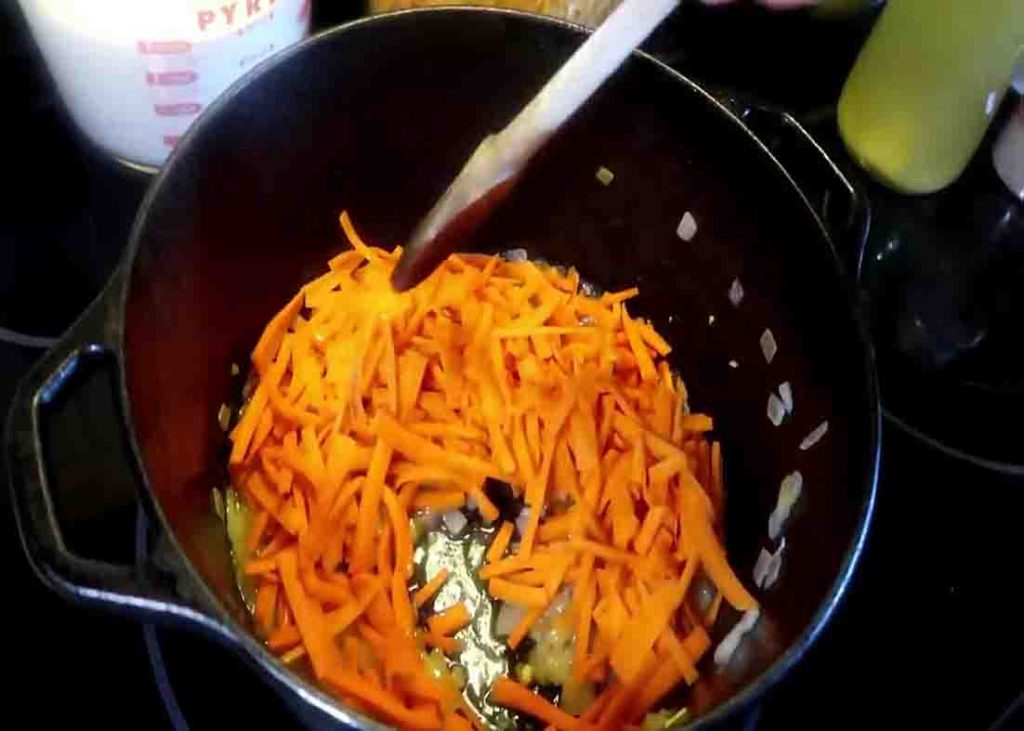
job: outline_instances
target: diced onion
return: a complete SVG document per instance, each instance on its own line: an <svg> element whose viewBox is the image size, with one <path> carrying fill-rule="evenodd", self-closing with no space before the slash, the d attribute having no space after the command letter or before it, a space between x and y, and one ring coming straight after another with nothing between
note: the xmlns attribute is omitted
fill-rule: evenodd
<svg viewBox="0 0 1024 731"><path fill-rule="evenodd" d="M767 404L767 415L772 424L777 427L782 423L786 413L784 404L775 393L770 393Z"/></svg>
<svg viewBox="0 0 1024 731"><path fill-rule="evenodd" d="M768 525L769 537L774 541L778 541L780 535L793 507L799 499L802 489L803 475L797 470L783 477L780 487L776 505L769 518Z"/></svg>
<svg viewBox="0 0 1024 731"><path fill-rule="evenodd" d="M598 168L596 175L597 180L603 185L608 186L614 179L614 173L607 168L603 166Z"/></svg>
<svg viewBox="0 0 1024 731"><path fill-rule="evenodd" d="M543 616L546 618L553 618L565 611L571 603L572 595L570 588L566 585L558 593L552 601Z"/></svg>
<svg viewBox="0 0 1024 731"><path fill-rule="evenodd" d="M441 519L450 535L457 538L467 526L467 519L461 510L449 510L442 514Z"/></svg>
<svg viewBox="0 0 1024 731"><path fill-rule="evenodd" d="M223 495L219 489L214 488L211 492L212 501L214 512L222 522L225 520L225 504Z"/></svg>
<svg viewBox="0 0 1024 731"><path fill-rule="evenodd" d="M759 342L764 358L769 365L776 355L778 348L777 343L771 330L765 329L760 338Z"/></svg>
<svg viewBox="0 0 1024 731"><path fill-rule="evenodd" d="M507 250L503 255L503 258L510 262L524 262L528 260L528 252L522 248Z"/></svg>
<svg viewBox="0 0 1024 731"><path fill-rule="evenodd" d="M704 576L699 575L694 581L694 585L691 591L698 611L703 614L709 609L718 591L716 585Z"/></svg>
<svg viewBox="0 0 1024 731"><path fill-rule="evenodd" d="M684 241L691 241L697 233L697 223L693 215L688 211L683 214L677 229L676 234Z"/></svg>
<svg viewBox="0 0 1024 731"><path fill-rule="evenodd" d="M824 421L803 439L799 446L800 450L805 451L812 447L825 436L828 430L828 420Z"/></svg>
<svg viewBox="0 0 1024 731"><path fill-rule="evenodd" d="M519 623L525 614L526 610L523 606L504 602L500 605L494 624L494 634L499 637L507 637Z"/></svg>
<svg viewBox="0 0 1024 731"><path fill-rule="evenodd" d="M774 554L762 548L753 570L753 581L758 588L769 589L775 584L780 574L782 563L782 556L785 546L785 537Z"/></svg>
<svg viewBox="0 0 1024 731"><path fill-rule="evenodd" d="M739 362L734 359L733 359L728 362L729 367L735 369L739 367Z"/></svg>
<svg viewBox="0 0 1024 731"><path fill-rule="evenodd" d="M524 536L530 517L531 508L528 506L524 506L514 520L517 532L520 537Z"/></svg>
<svg viewBox="0 0 1024 731"><path fill-rule="evenodd" d="M742 285L738 278L732 281L728 295L729 300L734 307L739 307L744 297L744 290Z"/></svg>
<svg viewBox="0 0 1024 731"><path fill-rule="evenodd" d="M714 657L715 664L720 666L728 664L739 645L743 637L756 623L760 615L759 607L746 612L743 616L732 628L715 649Z"/></svg>
<svg viewBox="0 0 1024 731"><path fill-rule="evenodd" d="M790 382L787 381L780 384L778 388L779 395L784 406L787 415L792 413L794 408L792 389Z"/></svg>
<svg viewBox="0 0 1024 731"><path fill-rule="evenodd" d="M217 417L218 423L222 431L227 431L230 423L231 412L228 406L222 403L218 411Z"/></svg>

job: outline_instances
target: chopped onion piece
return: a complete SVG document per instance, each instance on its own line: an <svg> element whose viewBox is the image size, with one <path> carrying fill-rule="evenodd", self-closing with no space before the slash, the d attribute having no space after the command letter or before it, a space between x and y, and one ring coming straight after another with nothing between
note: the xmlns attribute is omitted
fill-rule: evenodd
<svg viewBox="0 0 1024 731"><path fill-rule="evenodd" d="M577 681L570 677L568 681L563 684L559 699L559 706L568 713L575 715L583 714L595 699L596 693L594 683L587 681Z"/></svg>
<svg viewBox="0 0 1024 731"><path fill-rule="evenodd" d="M466 527L468 522L461 510L456 509L448 511L442 514L441 518L447 530L452 537L458 537Z"/></svg>
<svg viewBox="0 0 1024 731"><path fill-rule="evenodd" d="M759 608L755 608L746 612L743 616L732 628L715 649L714 656L715 664L720 666L728 664L739 645L744 635L752 628L759 618L760 614Z"/></svg>
<svg viewBox="0 0 1024 731"><path fill-rule="evenodd" d="M571 602L572 597L572 593L569 586L564 586L556 595L545 612L544 617L549 618L553 618L560 614L568 608Z"/></svg>
<svg viewBox="0 0 1024 731"><path fill-rule="evenodd" d="M769 517L768 526L769 537L774 541L778 541L780 535L793 507L799 499L802 489L802 475L798 470L783 477L780 487L776 505Z"/></svg>
<svg viewBox="0 0 1024 731"><path fill-rule="evenodd" d="M753 570L753 579L756 586L762 589L769 589L775 584L781 571L783 551L785 547L785 537L774 554L762 548Z"/></svg>
<svg viewBox="0 0 1024 731"><path fill-rule="evenodd" d="M597 169L596 176L597 180L602 184L606 186L610 184L614 179L614 173L604 166L602 166Z"/></svg>
<svg viewBox="0 0 1024 731"><path fill-rule="evenodd" d="M503 258L510 262L524 262L528 260L528 254L526 250L522 248L507 250L503 255Z"/></svg>
<svg viewBox="0 0 1024 731"><path fill-rule="evenodd" d="M784 406L787 415L793 413L794 404L791 384L787 381L780 384L778 389L779 395Z"/></svg>
<svg viewBox="0 0 1024 731"><path fill-rule="evenodd" d="M213 507L215 513L222 522L226 520L226 511L224 497L220 490L214 487L211 492Z"/></svg>
<svg viewBox="0 0 1024 731"><path fill-rule="evenodd" d="M697 233L697 223L693 215L687 210L683 215L676 232L679 237L684 241L691 241Z"/></svg>
<svg viewBox="0 0 1024 731"><path fill-rule="evenodd" d="M503 602L500 607L494 623L494 634L499 637L507 637L518 624L526 613L526 609L520 605Z"/></svg>
<svg viewBox="0 0 1024 731"><path fill-rule="evenodd" d="M711 326L713 325L715 321L715 317L713 314L709 314L708 319L708 325Z"/></svg>
<svg viewBox="0 0 1024 731"><path fill-rule="evenodd" d="M772 424L777 427L781 424L785 416L785 408L783 403L775 393L770 393L767 404L767 415Z"/></svg>
<svg viewBox="0 0 1024 731"><path fill-rule="evenodd" d="M799 446L800 450L805 451L812 447L825 436L828 430L828 421L825 420L802 440Z"/></svg>
<svg viewBox="0 0 1024 731"><path fill-rule="evenodd" d="M702 614L706 613L712 603L718 591L717 587L709 579L704 576L699 574L694 580L694 585L691 591L694 598L697 610Z"/></svg>
<svg viewBox="0 0 1024 731"><path fill-rule="evenodd" d="M514 521L518 535L521 537L525 535L526 528L530 519L530 514L531 508L528 506L524 506L520 511Z"/></svg>
<svg viewBox="0 0 1024 731"><path fill-rule="evenodd" d="M218 423L222 431L227 431L230 423L231 412L228 406L222 403L218 411L217 417Z"/></svg>
<svg viewBox="0 0 1024 731"><path fill-rule="evenodd" d="M739 362L734 359L733 359L728 362L729 367L735 369L739 367Z"/></svg>
<svg viewBox="0 0 1024 731"><path fill-rule="evenodd" d="M762 352L767 363L770 364L777 353L778 347L772 331L766 328L762 334L759 341Z"/></svg>
<svg viewBox="0 0 1024 731"><path fill-rule="evenodd" d="M742 285L738 278L735 278L731 283L728 295L729 300L734 307L739 307L744 297L744 290Z"/></svg>

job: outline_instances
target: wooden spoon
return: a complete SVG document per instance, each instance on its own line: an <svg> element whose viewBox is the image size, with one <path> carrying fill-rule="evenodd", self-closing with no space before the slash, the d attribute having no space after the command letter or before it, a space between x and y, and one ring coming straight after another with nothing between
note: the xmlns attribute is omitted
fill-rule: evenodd
<svg viewBox="0 0 1024 731"><path fill-rule="evenodd" d="M455 179L414 230L392 277L393 285L398 292L411 288L428 276L489 214L496 204L506 197L530 159L543 145L591 96L631 53L674 9L680 0L624 0L527 105L503 130L484 139Z"/></svg>

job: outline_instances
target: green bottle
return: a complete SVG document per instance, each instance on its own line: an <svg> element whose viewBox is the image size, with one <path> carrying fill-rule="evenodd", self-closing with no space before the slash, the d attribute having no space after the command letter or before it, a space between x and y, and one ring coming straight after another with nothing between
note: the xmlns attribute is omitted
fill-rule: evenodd
<svg viewBox="0 0 1024 731"><path fill-rule="evenodd" d="M1010 82L1014 63L1024 57L1024 0L889 0L846 82L838 107L839 129L847 148L860 165L880 181L901 192L923 194L939 190L957 178L975 152Z"/></svg>

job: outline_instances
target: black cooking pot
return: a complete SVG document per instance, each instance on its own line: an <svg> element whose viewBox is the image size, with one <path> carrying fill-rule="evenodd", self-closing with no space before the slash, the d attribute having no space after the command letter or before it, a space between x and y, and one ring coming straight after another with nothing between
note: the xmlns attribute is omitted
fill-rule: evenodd
<svg viewBox="0 0 1024 731"><path fill-rule="evenodd" d="M218 408L230 395L230 365L243 361L266 320L342 246L336 214L346 207L369 240L388 246L401 242L485 133L501 127L584 38L584 30L560 22L495 10L443 9L383 16L334 29L276 57L228 91L195 125L148 191L121 267L101 297L21 384L4 438L18 522L30 561L46 583L67 597L136 615L190 624L240 650L303 713L361 726L374 725L277 661L254 636L235 585L225 532L211 508L210 489L223 483L224 435L217 423ZM674 364L688 380L693 406L715 415L727 464L727 539L731 560L749 585L754 559L769 543L766 524L784 475L799 468L804 478L803 495L789 524L782 579L760 595L764 616L726 669L709 668L689 698L700 724L722 720L760 695L804 653L835 611L862 549L874 501L881 427L871 352L823 218L772 154L725 105L650 57L637 54L537 159L515 194L479 234L475 248L491 252L523 246L537 257L577 266L585 279L610 289L640 286L636 312L650 318L674 345ZM63 542L48 464L61 444L44 442L49 418L86 372L109 365L117 373L124 428L136 460L141 502L172 547L170 565L116 566L75 555ZM779 117L769 135L806 151L843 191L849 187L789 118ZM792 384L796 410L777 428L766 417L767 396L785 380ZM687 210L697 221L696 237L683 242L675 230ZM826 419L829 432L811 449L800 450L801 439ZM759 342L768 329L779 350L768 364ZM736 305L727 297L734 279L742 283L744 298ZM615 173L608 186L594 179L600 166ZM841 201L825 195L833 215ZM725 612L718 631L736 619Z"/></svg>

